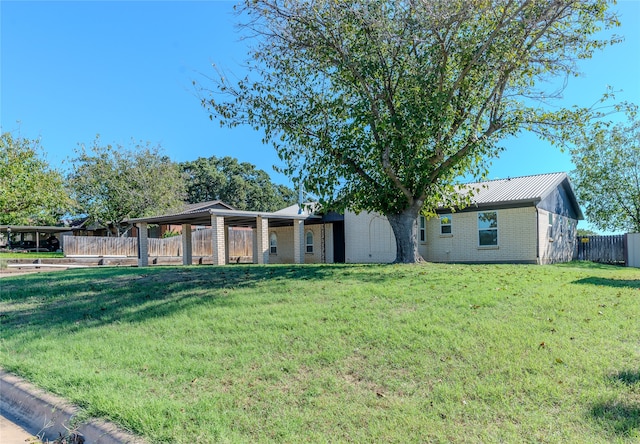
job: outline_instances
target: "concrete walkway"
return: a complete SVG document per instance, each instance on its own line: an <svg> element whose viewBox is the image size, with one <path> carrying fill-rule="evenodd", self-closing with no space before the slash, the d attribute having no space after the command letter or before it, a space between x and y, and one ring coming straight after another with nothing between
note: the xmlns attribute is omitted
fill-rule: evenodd
<svg viewBox="0 0 640 444"><path fill-rule="evenodd" d="M78 438L65 441L75 444L145 444L144 440L117 428L114 424L101 420L93 419L83 422L79 422L75 419L80 410L59 397L43 391L24 380L1 369L0 370L0 414L3 418L0 422L0 443L5 444L13 443L12 439L16 439L15 443L37 443L36 434L43 442L54 441L61 437L67 437L75 433Z"/></svg>

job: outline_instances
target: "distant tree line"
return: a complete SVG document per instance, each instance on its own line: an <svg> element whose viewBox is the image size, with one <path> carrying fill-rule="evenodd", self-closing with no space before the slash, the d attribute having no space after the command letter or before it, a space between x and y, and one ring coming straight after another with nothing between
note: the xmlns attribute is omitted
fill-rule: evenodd
<svg viewBox="0 0 640 444"><path fill-rule="evenodd" d="M180 163L174 162L164 154L161 146L131 141L129 146L106 144L97 136L91 145L80 144L70 162L71 167L67 174L49 165L39 141L15 136L7 132L0 135L0 225L55 225L63 215L80 215L87 217L89 221L111 229L111 234L118 236L124 234L131 226L123 223L127 219L162 214L182 209L186 203L220 200L240 210L274 211L295 203L297 194L287 186L273 183L267 172L258 169L252 164L229 157L217 158L213 156Z"/></svg>

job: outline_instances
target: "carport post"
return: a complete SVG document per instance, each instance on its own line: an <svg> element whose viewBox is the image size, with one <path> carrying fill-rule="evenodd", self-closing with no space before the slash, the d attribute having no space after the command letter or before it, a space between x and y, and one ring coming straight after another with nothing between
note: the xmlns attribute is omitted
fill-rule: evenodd
<svg viewBox="0 0 640 444"><path fill-rule="evenodd" d="M304 220L297 220L293 219L293 233L294 237L293 241L294 249L294 263L299 264L304 264L304 250L305 246L304 241Z"/></svg>
<svg viewBox="0 0 640 444"><path fill-rule="evenodd" d="M192 265L192 230L190 224L182 224L182 247L183 265Z"/></svg>
<svg viewBox="0 0 640 444"><path fill-rule="evenodd" d="M212 237L212 253L213 265L226 265L226 257L225 253L226 251L225 242L224 217L213 214L211 216L211 226L213 230Z"/></svg>
<svg viewBox="0 0 640 444"><path fill-rule="evenodd" d="M138 229L137 231L138 251L138 267L144 267L148 266L149 262L148 255L148 237L147 222L140 222L136 224Z"/></svg>
<svg viewBox="0 0 640 444"><path fill-rule="evenodd" d="M269 264L269 227L268 218L264 218L261 216L257 216L256 219L257 251L257 264Z"/></svg>

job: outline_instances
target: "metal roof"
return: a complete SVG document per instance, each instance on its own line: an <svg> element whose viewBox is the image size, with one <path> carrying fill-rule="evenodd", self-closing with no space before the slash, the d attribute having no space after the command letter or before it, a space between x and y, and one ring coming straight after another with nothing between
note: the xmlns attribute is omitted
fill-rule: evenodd
<svg viewBox="0 0 640 444"><path fill-rule="evenodd" d="M543 199L568 177L566 173L551 173L545 174L492 180L483 182L470 183L463 186L462 193L473 191L472 204L491 204L513 202L538 201Z"/></svg>
<svg viewBox="0 0 640 444"><path fill-rule="evenodd" d="M583 217L570 182L566 173L550 173L535 175L493 180L462 185L459 193L467 193L472 192L471 205L465 210L473 212L473 208L530 205L535 205L544 199L558 187L562 185L565 189L580 218ZM262 212L238 210L234 209L220 201L212 201L187 206L182 212L171 214L131 219L127 222L144 222L160 224L177 224L188 223L194 225L210 225L212 215L225 216L225 222L231 226L255 227L257 216L268 218L270 226L283 226L292 225L293 220L304 220L308 223L318 223L322 221L321 217L313 214L315 209L312 204L304 204L302 213L298 205L294 205L275 212Z"/></svg>
<svg viewBox="0 0 640 444"><path fill-rule="evenodd" d="M137 218L127 220L132 223L144 222L158 224L180 224L203 225L211 225L211 216L221 216L225 218L225 223L230 226L247 227L255 227L257 217L269 218L269 226L288 226L293 224L293 220L320 221L322 217L308 214L287 214L238 210L223 208L211 208L209 207L176 214Z"/></svg>
<svg viewBox="0 0 640 444"><path fill-rule="evenodd" d="M560 185L564 188L580 219L584 219L567 173L560 172L501 179L465 184L460 187L460 194L472 193L471 202L471 207L497 207L502 206L535 205L546 198Z"/></svg>
<svg viewBox="0 0 640 444"><path fill-rule="evenodd" d="M29 233L33 232L44 233L53 233L70 232L76 229L72 227L46 226L33 226L11 225L0 225L0 232L5 232L9 229L14 233Z"/></svg>

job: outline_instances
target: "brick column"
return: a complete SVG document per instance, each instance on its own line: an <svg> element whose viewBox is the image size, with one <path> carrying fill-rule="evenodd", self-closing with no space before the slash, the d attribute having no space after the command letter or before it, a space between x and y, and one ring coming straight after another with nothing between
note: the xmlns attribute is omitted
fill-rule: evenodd
<svg viewBox="0 0 640 444"><path fill-rule="evenodd" d="M293 238L294 252L294 263L299 264L304 264L305 252L304 229L304 220L293 220L293 232L294 240Z"/></svg>
<svg viewBox="0 0 640 444"><path fill-rule="evenodd" d="M183 265L192 265L192 228L190 224L182 224L182 249Z"/></svg>
<svg viewBox="0 0 640 444"><path fill-rule="evenodd" d="M138 258L138 267L145 267L149 265L148 250L148 230L146 222L141 222L137 224Z"/></svg>
<svg viewBox="0 0 640 444"><path fill-rule="evenodd" d="M269 232L268 219L259 216L256 218L257 246L257 258L258 264L269 264Z"/></svg>
<svg viewBox="0 0 640 444"><path fill-rule="evenodd" d="M225 242L224 217L213 215L211 217L211 225L213 230L212 241L212 247L213 265L226 265L226 260L225 249L226 251Z"/></svg>

